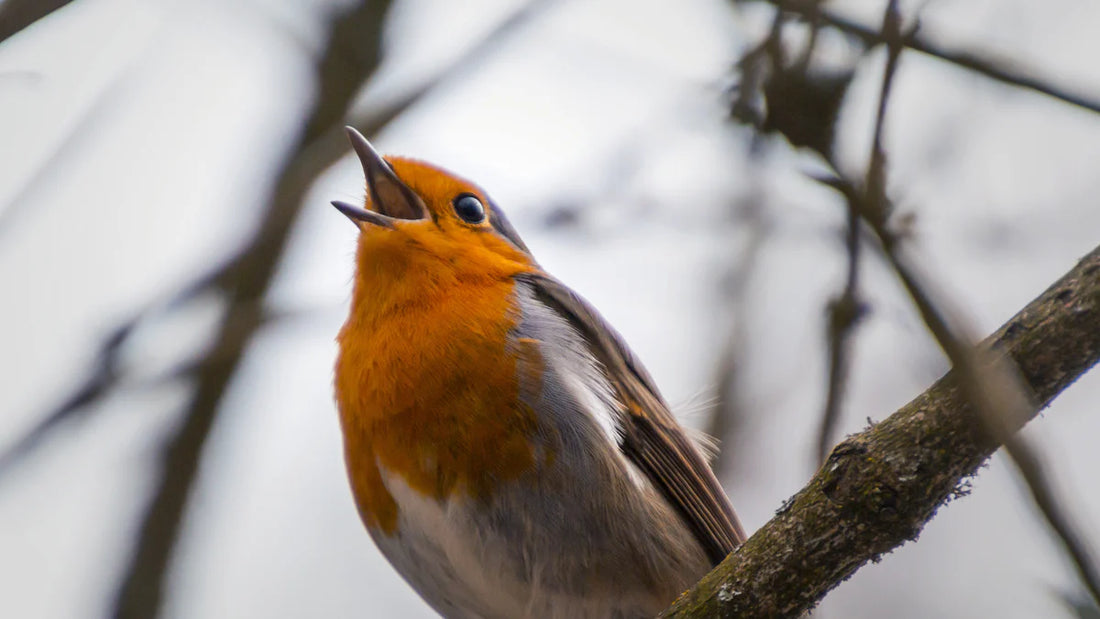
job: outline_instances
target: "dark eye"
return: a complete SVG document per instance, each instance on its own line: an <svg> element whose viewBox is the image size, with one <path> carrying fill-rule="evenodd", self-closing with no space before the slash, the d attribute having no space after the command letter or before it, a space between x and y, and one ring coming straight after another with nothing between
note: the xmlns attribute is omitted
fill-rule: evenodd
<svg viewBox="0 0 1100 619"><path fill-rule="evenodd" d="M479 198L471 194L462 194L454 199L453 206L456 214L464 221L471 224L478 224L484 222L486 215L485 209Z"/></svg>

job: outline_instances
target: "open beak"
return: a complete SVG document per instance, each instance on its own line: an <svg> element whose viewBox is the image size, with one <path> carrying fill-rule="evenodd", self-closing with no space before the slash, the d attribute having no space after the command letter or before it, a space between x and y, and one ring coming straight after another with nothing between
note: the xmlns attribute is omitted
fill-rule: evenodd
<svg viewBox="0 0 1100 619"><path fill-rule="evenodd" d="M373 210L364 209L342 201L332 201L333 206L354 222L363 222L391 229L395 228L395 223L400 220L418 220L428 218L427 209L422 200L407 186L400 180L386 161L377 153L364 136L353 127L347 126L346 130L352 146L359 158L364 172L369 194L369 204Z"/></svg>
<svg viewBox="0 0 1100 619"><path fill-rule="evenodd" d="M330 202L334 207L355 223L362 222L373 224L382 227L390 229L394 228L394 219L372 211L368 211L344 201L336 200Z"/></svg>

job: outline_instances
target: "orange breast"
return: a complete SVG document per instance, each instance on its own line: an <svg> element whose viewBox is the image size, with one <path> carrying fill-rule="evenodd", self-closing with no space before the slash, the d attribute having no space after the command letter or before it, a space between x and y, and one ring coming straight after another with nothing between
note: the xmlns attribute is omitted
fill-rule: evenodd
<svg viewBox="0 0 1100 619"><path fill-rule="evenodd" d="M517 478L536 463L530 440L535 430L535 413L520 403L518 369L523 347L508 344L508 335L518 319L511 276L527 267L518 263L466 272L429 257L418 261L416 252L369 247L365 257L361 246L361 267L357 280L351 316L339 335L340 353L336 369L336 388L350 478L361 516L368 525L390 534L396 529L398 508L382 482L379 466L402 477L409 486L424 495L442 499L460 493L475 497L488 497L497 482ZM397 236L386 238L386 242L404 242Z"/></svg>

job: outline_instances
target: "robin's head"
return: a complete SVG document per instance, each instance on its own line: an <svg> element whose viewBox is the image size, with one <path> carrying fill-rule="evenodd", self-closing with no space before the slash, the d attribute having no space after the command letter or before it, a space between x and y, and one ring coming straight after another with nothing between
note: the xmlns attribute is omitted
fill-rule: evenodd
<svg viewBox="0 0 1100 619"><path fill-rule="evenodd" d="M453 275L500 277L531 269L535 263L526 246L502 213L479 187L451 173L417 160L380 156L357 130L347 127L349 138L361 162L366 179L367 195L364 209L338 200L332 204L360 228L358 263L360 275L384 270L391 277L410 270Z"/></svg>

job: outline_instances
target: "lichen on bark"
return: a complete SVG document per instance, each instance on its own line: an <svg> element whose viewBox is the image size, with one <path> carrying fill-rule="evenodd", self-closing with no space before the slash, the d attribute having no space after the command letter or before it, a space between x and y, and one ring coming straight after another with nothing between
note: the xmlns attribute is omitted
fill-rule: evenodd
<svg viewBox="0 0 1100 619"><path fill-rule="evenodd" d="M999 446L961 393L955 375L950 372L885 420L841 442L806 486L779 509L774 517L660 616L669 618L736 617L794 617L811 608L827 593L868 562L915 538L943 504L967 492L966 482ZM1076 266L981 344L1012 358L1036 401L1026 417L1011 421L1014 432L1100 359L1100 251L1097 247Z"/></svg>

